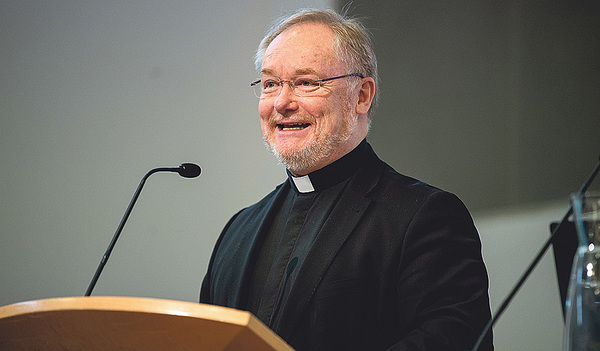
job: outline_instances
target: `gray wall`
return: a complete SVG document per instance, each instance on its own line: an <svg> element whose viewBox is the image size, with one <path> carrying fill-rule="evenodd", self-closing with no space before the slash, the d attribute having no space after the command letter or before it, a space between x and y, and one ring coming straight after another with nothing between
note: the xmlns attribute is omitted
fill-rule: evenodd
<svg viewBox="0 0 600 351"><path fill-rule="evenodd" d="M151 168L196 161L204 169L200 179L186 180L174 174L154 174L148 181L95 290L94 295L132 295L196 301L212 247L223 225L231 215L273 189L285 176L285 172L263 147L256 109L258 102L249 85L257 76L252 62L255 49L273 19L283 12L302 6L327 7L327 1L54 1L2 1L0 49L0 225L0 304L49 297L83 294L142 176Z"/></svg>
<svg viewBox="0 0 600 351"><path fill-rule="evenodd" d="M327 8L330 1L143 1L1 1L0 22L0 305L35 299L82 295L142 175L151 168L195 161L204 169L199 179L187 180L170 173L151 176L93 295L141 296L196 301L209 256L220 229L233 213L263 196L286 176L262 145L256 110L257 101L247 84L256 77L252 62L253 51L273 18L282 12L304 6ZM547 235L547 224L563 215L567 194L575 190L594 165L598 152L598 12L531 8L513 1L487 6L473 1L438 4L420 1L387 4L355 2L351 10L364 16L375 35L383 80L382 103L369 138L380 155L400 171L458 193L472 210L481 234L490 275L492 306L497 306ZM560 310L551 254L547 255L496 329L497 350L560 349Z"/></svg>
<svg viewBox="0 0 600 351"><path fill-rule="evenodd" d="M390 2L354 1L350 12L362 17L374 34L381 75L381 107L376 116L370 139L384 158L404 172L458 193L471 209L490 208L565 198L578 187L594 166L600 151L600 2L592 0L574 2L509 0L501 1L454 0L450 1L415 0Z"/></svg>

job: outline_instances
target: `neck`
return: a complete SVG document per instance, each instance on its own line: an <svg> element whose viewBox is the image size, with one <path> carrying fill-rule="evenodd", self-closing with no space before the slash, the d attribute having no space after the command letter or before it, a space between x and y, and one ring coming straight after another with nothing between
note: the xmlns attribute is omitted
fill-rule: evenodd
<svg viewBox="0 0 600 351"><path fill-rule="evenodd" d="M296 190L301 193L316 191L320 191L351 177L362 164L369 148L368 144L365 140L350 152L339 159L331 163L326 166L308 174L300 177L295 176L288 169L288 174L290 179L295 186Z"/></svg>

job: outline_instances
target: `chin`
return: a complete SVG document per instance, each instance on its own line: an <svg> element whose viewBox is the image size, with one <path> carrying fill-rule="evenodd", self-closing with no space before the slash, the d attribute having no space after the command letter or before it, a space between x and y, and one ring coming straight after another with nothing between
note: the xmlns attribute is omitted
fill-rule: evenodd
<svg viewBox="0 0 600 351"><path fill-rule="evenodd" d="M329 157L336 148L334 144L330 143L320 144L322 143L312 143L300 148L283 150L265 140L265 145L278 160L283 165L291 172L294 174L303 175L307 173L306 170L317 169L317 165L325 159Z"/></svg>
<svg viewBox="0 0 600 351"><path fill-rule="evenodd" d="M268 150L273 154L280 164L284 165L287 169L294 173L306 168L309 163L306 156L306 150L300 149L291 149L287 148L283 150L272 143L272 141L264 140L264 143Z"/></svg>

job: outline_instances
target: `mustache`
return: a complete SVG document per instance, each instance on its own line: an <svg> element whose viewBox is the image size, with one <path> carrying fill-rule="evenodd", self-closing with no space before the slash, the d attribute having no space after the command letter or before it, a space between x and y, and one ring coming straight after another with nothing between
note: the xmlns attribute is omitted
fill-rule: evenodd
<svg viewBox="0 0 600 351"><path fill-rule="evenodd" d="M295 124L304 124L308 123L313 124L315 120L312 116L293 115L291 116L276 115L274 116L269 118L268 121L269 123L274 124L290 123Z"/></svg>

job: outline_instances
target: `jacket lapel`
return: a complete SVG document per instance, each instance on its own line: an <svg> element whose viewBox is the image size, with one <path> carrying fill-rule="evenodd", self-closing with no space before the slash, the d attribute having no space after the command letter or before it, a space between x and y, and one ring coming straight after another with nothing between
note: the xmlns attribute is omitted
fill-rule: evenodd
<svg viewBox="0 0 600 351"><path fill-rule="evenodd" d="M366 211L371 201L366 195L378 182L381 172L381 167L365 167L359 171L351 181L321 229L299 271L282 314L285 318L280 319L279 323L273 326L273 330L285 339L290 337L293 332L295 326L302 316L325 273L342 246L354 229Z"/></svg>
<svg viewBox="0 0 600 351"><path fill-rule="evenodd" d="M238 308L246 308L249 291L249 287L256 258L259 253L267 228L271 224L273 215L280 204L282 196L290 186L287 181L285 182L275 190L274 196L259 209L252 223L240 229L244 233L251 233L249 237L245 238L241 235L232 254L228 254L225 258L229 267L220 273L231 276L224 280L228 283L224 287L225 291L221 291L221 298L225 297L227 302L222 302L221 304ZM256 228L253 231L251 227Z"/></svg>

